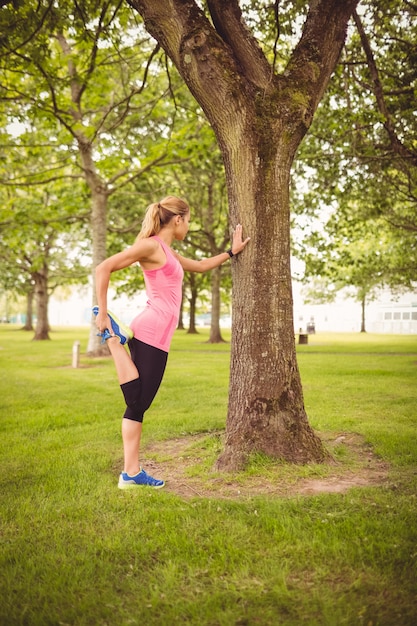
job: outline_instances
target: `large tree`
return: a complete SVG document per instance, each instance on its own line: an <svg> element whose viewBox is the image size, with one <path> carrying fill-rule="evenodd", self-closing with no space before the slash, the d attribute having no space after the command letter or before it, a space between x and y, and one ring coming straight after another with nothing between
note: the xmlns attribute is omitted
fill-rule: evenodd
<svg viewBox="0 0 417 626"><path fill-rule="evenodd" d="M242 14L238 1L207 0L202 7L193 0L130 0L130 4L142 15L146 28L161 45L172 60L192 93L203 109L216 134L225 164L231 228L240 222L252 241L242 255L233 260L233 317L230 386L225 448L218 462L219 469L235 469L241 467L251 452L259 452L297 462L320 461L325 458L325 450L310 426L306 415L295 349L290 261L290 223L289 192L290 170L296 151L308 129L339 57L346 35L348 22L358 0L311 0L297 42L284 61L277 62L278 44L271 50L262 49ZM275 3L276 27L279 32L279 3ZM285 39L289 50L291 37Z"/></svg>

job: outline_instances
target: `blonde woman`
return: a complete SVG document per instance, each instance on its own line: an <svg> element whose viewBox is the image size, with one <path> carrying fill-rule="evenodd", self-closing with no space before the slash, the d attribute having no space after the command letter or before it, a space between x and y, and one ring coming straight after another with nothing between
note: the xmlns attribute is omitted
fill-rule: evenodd
<svg viewBox="0 0 417 626"><path fill-rule="evenodd" d="M186 201L174 196L167 196L159 202L151 204L147 209L140 233L131 247L108 258L96 267L96 289L98 306L93 309L96 319L96 326L107 343L114 361L119 383L127 406L122 421L122 432L124 455L124 469L120 475L118 485L120 489L133 488L144 485L160 489L166 483L149 475L139 466L139 451L144 413L150 406L160 386L166 366L171 340L177 326L182 295L183 271L205 272L217 267L242 251L251 238L242 239L242 227L238 224L233 234L232 247L227 251L199 261L185 258L170 248L175 240L184 240L189 228L190 210ZM132 320L130 328L123 326L107 308L107 294L111 274L138 262L143 270L148 301L145 310ZM128 343L129 353L123 346Z"/></svg>

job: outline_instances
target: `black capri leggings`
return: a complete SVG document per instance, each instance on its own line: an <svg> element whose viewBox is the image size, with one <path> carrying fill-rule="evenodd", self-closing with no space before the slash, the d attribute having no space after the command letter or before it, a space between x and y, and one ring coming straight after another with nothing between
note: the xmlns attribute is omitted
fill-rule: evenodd
<svg viewBox="0 0 417 626"><path fill-rule="evenodd" d="M133 337L128 343L131 357L139 372L139 378L120 385L127 406L123 417L135 421L142 422L145 412L150 406L157 393L163 377L167 361L168 353L145 343Z"/></svg>

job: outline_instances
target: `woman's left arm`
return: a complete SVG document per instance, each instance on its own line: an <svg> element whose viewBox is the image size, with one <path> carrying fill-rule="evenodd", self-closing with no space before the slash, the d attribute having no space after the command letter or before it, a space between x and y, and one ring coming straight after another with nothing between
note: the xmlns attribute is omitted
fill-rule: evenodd
<svg viewBox="0 0 417 626"><path fill-rule="evenodd" d="M188 271L202 273L213 269L219 266L231 258L231 256L228 251L226 251L212 257L206 258L198 261L181 256L177 253L178 259L182 266L184 271ZM246 246L250 239L248 236L244 241L242 238L242 227L239 223L233 233L231 251L233 256L235 256L241 252Z"/></svg>

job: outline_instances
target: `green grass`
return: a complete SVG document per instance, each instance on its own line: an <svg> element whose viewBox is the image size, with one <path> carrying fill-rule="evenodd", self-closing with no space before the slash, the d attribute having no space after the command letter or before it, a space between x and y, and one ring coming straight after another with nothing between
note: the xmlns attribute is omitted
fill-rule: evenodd
<svg viewBox="0 0 417 626"><path fill-rule="evenodd" d="M88 331L84 329L57 329L49 342L32 342L32 335L11 326L0 326L1 487L0 618L1 625L156 626L187 624L202 626L340 626L411 626L417 622L417 336L316 335L297 349L307 409L312 426L321 433L358 433L390 467L389 477L382 486L351 489L343 494L279 497L257 495L240 500L205 497L183 498L168 491L122 492L116 486L121 460L120 418L124 407L111 360L82 357L80 369L71 369L72 343L78 339L85 353ZM197 458L189 470L190 480L203 473L211 480L208 470L219 451L219 433L224 427L227 403L229 344L207 345L207 330L197 335L176 334L163 385L145 421L143 447L189 434L207 433L202 445L188 449ZM237 480L258 480L273 474L291 482L297 478L326 474L328 467L293 467L257 456ZM341 462L353 468L355 461L341 453Z"/></svg>

